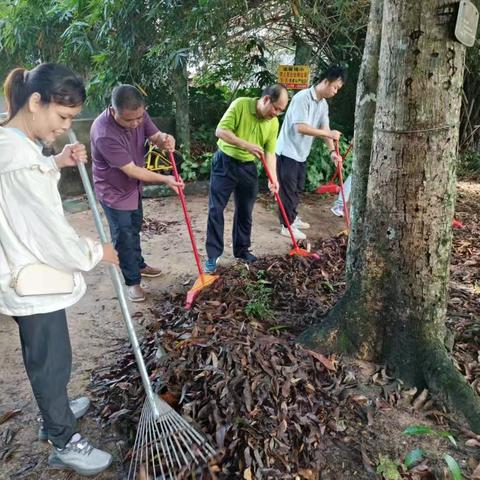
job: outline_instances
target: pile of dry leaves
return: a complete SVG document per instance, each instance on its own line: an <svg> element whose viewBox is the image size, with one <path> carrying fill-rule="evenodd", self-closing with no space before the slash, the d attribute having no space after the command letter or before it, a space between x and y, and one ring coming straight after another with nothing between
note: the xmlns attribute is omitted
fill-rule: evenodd
<svg viewBox="0 0 480 480"><path fill-rule="evenodd" d="M402 430L413 423L430 422L439 432L452 429L448 414L429 398L428 393L405 388L402 383L390 378L382 366L355 364L310 351L295 343L295 336L325 313L344 291L343 275L346 237L337 237L323 242L319 249L321 260L273 256L261 259L251 268L239 265L220 272L220 280L203 293L190 312L183 309L184 294L158 294L155 308L138 318L148 330L142 347L156 390L169 389L165 398L186 418L205 432L219 453L204 478L235 479L376 479L379 466L400 472L401 478L418 479L448 478L448 471L442 459L452 446L442 434L413 443L401 435ZM478 199L459 203L459 220L470 220L466 228L455 232L449 317L449 325L456 337L454 359L478 391L479 360L478 355L480 261ZM102 423L116 427L132 441L144 397L133 356L126 345L119 353L118 362L95 372L92 383ZM480 438L470 433L470 440L451 451L465 471L475 469L479 461L470 449ZM402 461L415 445L431 452L419 459L417 466L407 471Z"/></svg>

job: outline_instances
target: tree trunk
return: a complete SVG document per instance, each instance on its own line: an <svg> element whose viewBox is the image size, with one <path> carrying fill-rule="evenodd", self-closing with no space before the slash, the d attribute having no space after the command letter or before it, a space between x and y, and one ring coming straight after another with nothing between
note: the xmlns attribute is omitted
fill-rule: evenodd
<svg viewBox="0 0 480 480"><path fill-rule="evenodd" d="M186 62L182 62L173 70L173 80L174 98L176 107L175 111L176 131L176 145L181 148L182 153L189 155L190 153L190 125L189 108L188 75Z"/></svg>
<svg viewBox="0 0 480 480"><path fill-rule="evenodd" d="M312 53L312 47L302 39L298 36L294 36L295 48L295 52L294 65L309 65Z"/></svg>
<svg viewBox="0 0 480 480"><path fill-rule="evenodd" d="M351 220L351 228L349 237L347 261L347 283L353 282L352 276L355 269L355 260L359 254L358 248L363 234L363 226L365 211L373 131L373 125L375 116L378 80L378 65L382 30L383 0L372 0L366 39L357 85L355 117L354 150L354 157L352 165Z"/></svg>
<svg viewBox="0 0 480 480"><path fill-rule="evenodd" d="M385 362L409 384L429 388L436 393L441 394L450 405L463 412L474 430L480 433L480 401L450 360L444 346L447 294L456 180L455 175L465 48L453 39L451 28L456 12L449 1L425 0L421 2L406 0L385 0L384 5L377 101L365 207L360 237L356 236L350 250L350 279L344 299L334 308L325 322L304 332L300 339L312 347L328 347L354 353L362 358Z"/></svg>

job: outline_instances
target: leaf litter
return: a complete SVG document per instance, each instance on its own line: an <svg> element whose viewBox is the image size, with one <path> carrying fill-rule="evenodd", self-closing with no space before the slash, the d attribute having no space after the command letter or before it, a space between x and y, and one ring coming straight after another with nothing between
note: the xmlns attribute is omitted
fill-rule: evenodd
<svg viewBox="0 0 480 480"><path fill-rule="evenodd" d="M409 479L448 478L442 456L448 452L460 462L464 473L478 471L480 437L471 432L431 398L427 390L418 391L389 376L385 367L311 351L295 343L296 335L326 314L344 291L344 261L347 238L339 236L315 245L322 258L316 262L303 258L270 256L261 259L252 266L236 265L227 270L220 270L220 280L202 293L190 312L183 309L184 293L156 293L155 305L141 320L147 330L141 346L154 387L169 404L206 434L219 452L212 464L195 479L321 479L380 478L376 467L388 457L397 465L416 447L431 453L411 470L399 467L400 477ZM478 208L480 192L477 188L476 197L460 198L457 208L459 219L467 226L454 232L448 325L454 339L452 354L459 368L479 391L479 296L475 289L479 284L480 234ZM132 445L144 395L133 356L127 344L119 349L116 364L102 367L93 372L91 390L96 398L99 421L105 426L114 426ZM454 432L454 437L463 439L455 449L446 437L407 439L401 432L411 424L422 424Z"/></svg>

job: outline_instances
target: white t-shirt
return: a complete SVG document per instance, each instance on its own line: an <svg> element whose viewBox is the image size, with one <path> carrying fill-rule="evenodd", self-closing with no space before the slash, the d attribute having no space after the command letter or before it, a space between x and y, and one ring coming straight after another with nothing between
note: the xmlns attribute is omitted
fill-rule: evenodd
<svg viewBox="0 0 480 480"><path fill-rule="evenodd" d="M65 218L60 195L57 186L60 174L53 157L45 157L41 152L41 148L16 129L0 127L0 313L13 316L23 316L56 311L71 306L81 298L87 289L80 271L90 271L103 257L103 249L101 243L78 235ZM75 286L73 292L69 294L18 296L11 285L16 273L22 266L39 263L46 264L57 269L73 273Z"/></svg>
<svg viewBox="0 0 480 480"><path fill-rule="evenodd" d="M310 152L315 136L300 134L296 128L297 124L306 124L314 128L329 127L329 113L328 104L325 99L317 100L314 86L303 90L294 95L287 110L277 142L276 153L293 159L299 162L305 162Z"/></svg>

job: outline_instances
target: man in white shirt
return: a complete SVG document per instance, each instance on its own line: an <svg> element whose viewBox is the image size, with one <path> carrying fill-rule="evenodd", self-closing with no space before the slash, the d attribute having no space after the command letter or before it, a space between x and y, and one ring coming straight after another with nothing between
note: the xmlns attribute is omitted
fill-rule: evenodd
<svg viewBox="0 0 480 480"><path fill-rule="evenodd" d="M326 99L333 97L344 84L346 77L345 69L333 65L320 75L318 82L310 88L302 90L293 97L287 110L277 143L277 172L280 185L279 193L284 206L296 240L306 239L306 235L300 230L310 228L309 224L301 221L297 214L300 193L304 189L306 173L306 161L311 149L314 139L320 137L326 143L333 161L338 163L341 159L336 153L333 140L339 140L341 132L329 128L329 111ZM279 213L281 224L281 235L290 236L282 215Z"/></svg>

